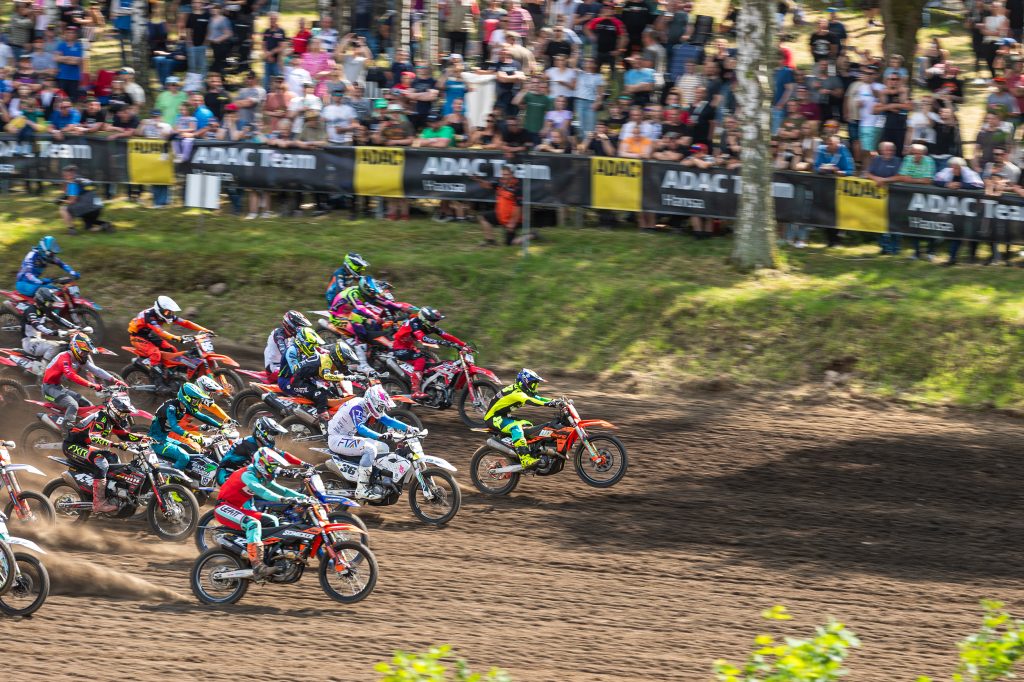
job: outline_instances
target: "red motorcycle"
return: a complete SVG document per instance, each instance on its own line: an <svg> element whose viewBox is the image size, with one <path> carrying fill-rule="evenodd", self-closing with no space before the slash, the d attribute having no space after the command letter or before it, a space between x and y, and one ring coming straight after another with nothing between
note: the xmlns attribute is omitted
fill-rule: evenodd
<svg viewBox="0 0 1024 682"><path fill-rule="evenodd" d="M41 380L49 362L40 357L31 355L20 348L0 348L0 365L7 367L16 367L33 377L33 381ZM117 353L98 345L95 352L101 355L115 355ZM68 348L64 342L59 349L63 351Z"/></svg>
<svg viewBox="0 0 1024 682"><path fill-rule="evenodd" d="M61 429L64 422L64 408L58 406L48 400L25 400L24 402L41 407L45 410L36 414L37 420L26 427L21 436L21 443L27 450L48 451L61 451L63 443ZM101 410L106 401L115 393L124 391L123 387L119 390L115 389L105 389L97 393L102 400L102 404L79 407L77 414L79 421ZM154 418L152 413L137 409L131 414L134 417L150 421Z"/></svg>
<svg viewBox="0 0 1024 682"><path fill-rule="evenodd" d="M209 375L221 384L224 390L220 395L228 399L244 387L242 379L234 369L240 365L229 356L215 352L212 333L200 333L193 336L182 337L183 341L192 343L194 348L183 351L162 353L162 363L169 368L170 382L157 382L157 377L147 358L133 346L121 346L137 357L121 371L122 378L133 391L151 394L157 402L162 397L175 396L183 383L192 382L204 375Z"/></svg>
<svg viewBox="0 0 1024 682"><path fill-rule="evenodd" d="M472 347L458 347L458 356L456 360L442 361L428 366L424 371L421 391L428 396L415 404L434 409L447 409L456 405L463 422L472 428L481 428L487 425L483 418L491 401L501 390L502 382L492 371L476 365ZM410 377L414 371L411 364L397 359L390 352L382 356L389 375L381 378L381 384L390 395L407 394L411 391Z"/></svg>
<svg viewBox="0 0 1024 682"><path fill-rule="evenodd" d="M90 336L94 343L99 344L103 342L105 335L105 326L99 311L103 308L94 302L82 296L74 277L62 277L53 280L48 286L54 290L58 300L50 306L54 311L79 327L92 327ZM22 317L26 308L33 303L33 297L25 295L13 290L0 290L0 295L7 298L0 309L0 336L20 338L22 331Z"/></svg>

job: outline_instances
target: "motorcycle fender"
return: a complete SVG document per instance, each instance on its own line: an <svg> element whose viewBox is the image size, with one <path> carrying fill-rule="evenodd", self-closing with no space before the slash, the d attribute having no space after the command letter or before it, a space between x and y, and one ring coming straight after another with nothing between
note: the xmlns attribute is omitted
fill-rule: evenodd
<svg viewBox="0 0 1024 682"><path fill-rule="evenodd" d="M582 428L587 429L592 427L616 429L617 427L613 424L607 421L597 419L599 420L580 420L579 424Z"/></svg>
<svg viewBox="0 0 1024 682"><path fill-rule="evenodd" d="M26 472L38 475L45 475L43 472L34 466L29 464L13 464L2 467L6 472L21 471L26 471Z"/></svg>
<svg viewBox="0 0 1024 682"><path fill-rule="evenodd" d="M222 354L215 353L206 355L207 359L216 361L232 367L239 367L238 363L228 356Z"/></svg>
<svg viewBox="0 0 1024 682"><path fill-rule="evenodd" d="M327 532L353 532L357 534L361 534L362 530L352 524L342 523L329 523L324 526L324 530Z"/></svg>
<svg viewBox="0 0 1024 682"><path fill-rule="evenodd" d="M45 554L46 552L42 549L33 541L16 537L8 537L8 544L23 546L35 552Z"/></svg>
<svg viewBox="0 0 1024 682"><path fill-rule="evenodd" d="M93 302L87 299L82 298L78 297L74 297L72 300L75 305L78 306L87 308L98 311L103 309L100 305Z"/></svg>
<svg viewBox="0 0 1024 682"><path fill-rule="evenodd" d="M407 396L399 395L393 395L391 397L393 401L397 403L416 404L412 399Z"/></svg>
<svg viewBox="0 0 1024 682"><path fill-rule="evenodd" d="M325 464L331 471L346 481L351 482L355 482L355 472L350 474L345 472L341 465L341 462L331 453L331 458L326 461ZM354 465L350 465L351 469Z"/></svg>
<svg viewBox="0 0 1024 682"><path fill-rule="evenodd" d="M445 460L441 458L428 455L423 455L420 460L430 465L453 472L457 471L456 467L452 465Z"/></svg>
<svg viewBox="0 0 1024 682"><path fill-rule="evenodd" d="M340 505L348 507L359 507L360 505L352 499L343 496L335 495L322 495L321 500L323 503L331 505Z"/></svg>
<svg viewBox="0 0 1024 682"><path fill-rule="evenodd" d="M143 410L137 409L132 412L132 416L136 417L140 417L147 420L151 421L154 419L154 415L150 412Z"/></svg>
<svg viewBox="0 0 1024 682"><path fill-rule="evenodd" d="M479 374L490 380L499 386L503 384L497 376L496 374L489 370L475 365L469 365L468 370L471 378L476 378Z"/></svg>

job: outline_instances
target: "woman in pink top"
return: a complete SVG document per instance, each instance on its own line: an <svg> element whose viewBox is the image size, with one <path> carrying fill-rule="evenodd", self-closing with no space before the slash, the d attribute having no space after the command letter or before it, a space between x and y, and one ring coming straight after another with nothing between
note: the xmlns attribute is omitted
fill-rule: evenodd
<svg viewBox="0 0 1024 682"><path fill-rule="evenodd" d="M309 42L308 51L301 56L300 67L306 70L314 80L318 84L326 80L331 77L335 64L333 57L323 49L321 41L317 38L312 38Z"/></svg>

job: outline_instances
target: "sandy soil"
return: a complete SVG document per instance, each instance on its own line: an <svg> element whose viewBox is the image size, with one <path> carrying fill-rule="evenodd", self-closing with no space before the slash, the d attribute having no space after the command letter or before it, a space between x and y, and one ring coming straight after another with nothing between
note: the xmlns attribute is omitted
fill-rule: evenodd
<svg viewBox="0 0 1024 682"><path fill-rule="evenodd" d="M422 649L433 643L450 643L477 668L499 664L520 680L708 680L714 658L741 659L762 627L758 613L773 604L786 604L797 617L786 631L801 634L831 615L844 620L863 638L865 649L853 655L851 681L911 680L921 673L946 678L955 662L955 642L977 626L980 598L1001 598L1022 612L1021 549L1024 503L1017 474L1021 423L999 417L852 404L800 405L723 394L683 398L620 397L614 399L562 380L553 389L572 391L584 415L617 422L632 459L629 475L607 492L588 488L568 469L556 477L526 479L510 498L494 500L478 496L469 479L468 460L481 439L463 428L455 413L426 412L428 450L457 464L465 495L463 509L447 529L432 529L414 519L406 503L365 513L381 572L375 594L352 608L327 600L310 574L296 585L255 588L234 608L215 609L198 605L188 589L188 570L196 553L191 545L167 545L146 534L142 523L91 523L85 532L62 527L44 542L56 592L35 618L0 622L5 643L4 666L23 680L90 676L96 679L219 679L373 680L372 665L397 648ZM16 437L28 416L8 414L3 419ZM43 480L23 476L28 487L42 488ZM40 462L18 450L19 460Z"/></svg>

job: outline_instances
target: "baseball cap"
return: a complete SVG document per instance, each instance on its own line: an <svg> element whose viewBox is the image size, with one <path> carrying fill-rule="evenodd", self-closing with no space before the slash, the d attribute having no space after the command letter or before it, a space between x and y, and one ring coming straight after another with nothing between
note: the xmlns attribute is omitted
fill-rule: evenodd
<svg viewBox="0 0 1024 682"><path fill-rule="evenodd" d="M402 105L393 103L387 106L387 111L398 112L404 111Z"/></svg>
<svg viewBox="0 0 1024 682"><path fill-rule="evenodd" d="M159 109L155 108L151 110L150 115L154 117L157 117L162 116L162 111Z"/></svg>
<svg viewBox="0 0 1024 682"><path fill-rule="evenodd" d="M426 118L426 122L431 123L440 121L441 117L435 113L430 113Z"/></svg>
<svg viewBox="0 0 1024 682"><path fill-rule="evenodd" d="M181 83L180 79L176 76L170 76L166 79L165 83L168 85L176 84L180 84Z"/></svg>
<svg viewBox="0 0 1024 682"><path fill-rule="evenodd" d="M127 66L125 66L120 69L118 73L123 74L127 74L134 75L135 71L133 67Z"/></svg>

